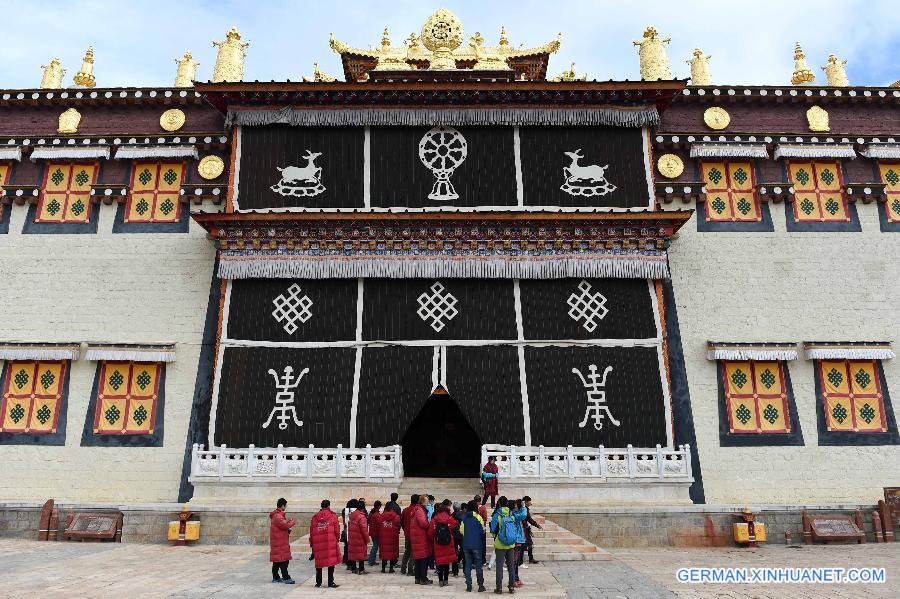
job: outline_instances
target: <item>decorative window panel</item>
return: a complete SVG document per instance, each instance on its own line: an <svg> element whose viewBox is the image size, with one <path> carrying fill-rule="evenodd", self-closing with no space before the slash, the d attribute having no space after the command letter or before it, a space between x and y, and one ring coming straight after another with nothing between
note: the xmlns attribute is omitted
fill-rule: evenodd
<svg viewBox="0 0 900 599"><path fill-rule="evenodd" d="M157 363L107 361L102 364L98 385L93 430L95 434L128 435L144 435L153 434L159 395L159 383L162 365Z"/></svg>
<svg viewBox="0 0 900 599"><path fill-rule="evenodd" d="M90 164L74 163L47 163L40 200L36 212L35 223L76 223L81 224L89 222L91 207L90 194L92 185L96 180L98 166L95 162Z"/></svg>
<svg viewBox="0 0 900 599"><path fill-rule="evenodd" d="M842 181L839 163L835 161L791 162L788 166L791 183L794 188L793 216L797 222L850 222L851 218L843 192Z"/></svg>
<svg viewBox="0 0 900 599"><path fill-rule="evenodd" d="M821 384L823 406L825 410L826 428L830 431L873 432L886 432L888 428L884 408L883 393L875 362L871 360L856 361L852 360L824 360L817 362Z"/></svg>
<svg viewBox="0 0 900 599"><path fill-rule="evenodd" d="M124 221L128 223L170 223L179 221L181 208L179 200L184 172L184 163L139 162L134 164L131 182L131 193L125 210Z"/></svg>
<svg viewBox="0 0 900 599"><path fill-rule="evenodd" d="M4 433L17 433L48 434L56 432L64 380L66 373L66 361L11 361L6 363L5 384L2 401L0 431Z"/></svg>
<svg viewBox="0 0 900 599"><path fill-rule="evenodd" d="M8 163L0 162L0 189L2 189L2 186L8 182L11 171L11 165Z"/></svg>
<svg viewBox="0 0 900 599"><path fill-rule="evenodd" d="M737 162L722 161L710 162L703 161L702 170L706 188L706 221L711 222L758 222L762 220L762 212L754 190L755 184L752 165L749 161Z"/></svg>
<svg viewBox="0 0 900 599"><path fill-rule="evenodd" d="M791 427L787 404L787 394L782 363L777 361L723 361L724 386L729 427L730 433L790 433Z"/></svg>
<svg viewBox="0 0 900 599"><path fill-rule="evenodd" d="M900 162L879 162L879 170L882 181L885 185L886 203L886 215L889 223L900 223Z"/></svg>

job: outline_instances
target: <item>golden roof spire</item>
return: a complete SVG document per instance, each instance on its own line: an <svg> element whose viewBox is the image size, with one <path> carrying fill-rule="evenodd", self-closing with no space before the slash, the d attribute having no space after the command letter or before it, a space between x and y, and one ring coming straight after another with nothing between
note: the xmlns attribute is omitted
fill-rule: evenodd
<svg viewBox="0 0 900 599"><path fill-rule="evenodd" d="M587 81L587 72L579 76L575 69L575 62L572 62L570 68L561 72L558 76L553 77L552 81L560 82L583 81Z"/></svg>
<svg viewBox="0 0 900 599"><path fill-rule="evenodd" d="M506 26L501 26L501 30L500 34L499 43L500 47L506 47L509 45L509 41L505 27Z"/></svg>
<svg viewBox="0 0 900 599"><path fill-rule="evenodd" d="M385 27L383 33L381 41L381 47L384 49L389 48L391 44L389 36L389 32L388 27Z"/></svg>
<svg viewBox="0 0 900 599"><path fill-rule="evenodd" d="M846 74L845 68L846 60L841 61L833 54L829 54L826 65L822 67L826 74L827 85L838 87L849 87L850 83Z"/></svg>
<svg viewBox="0 0 900 599"><path fill-rule="evenodd" d="M93 48L89 47L84 57L81 69L74 77L74 82L77 86L91 88L96 87L96 81L93 73L94 57Z"/></svg>
<svg viewBox="0 0 900 599"><path fill-rule="evenodd" d="M213 45L219 48L211 80L213 82L233 82L242 80L244 73L244 60L246 56L245 48L250 45L241 41L241 36L236 27L232 27L227 33L225 42L213 41Z"/></svg>
<svg viewBox="0 0 900 599"><path fill-rule="evenodd" d="M639 47L640 71L641 79L646 81L665 80L672 79L668 58L664 45L670 42L672 38L660 38L656 29L649 25L644 31L642 40L632 43Z"/></svg>
<svg viewBox="0 0 900 599"><path fill-rule="evenodd" d="M196 68L200 63L194 60L191 51L186 51L182 59L174 59L178 66L174 86L177 87L192 87L193 83L196 79Z"/></svg>
<svg viewBox="0 0 900 599"><path fill-rule="evenodd" d="M709 66L710 55L704 55L701 49L696 48L693 53L693 59L686 61L691 67L691 81L692 85L706 86L711 85L711 76Z"/></svg>
<svg viewBox="0 0 900 599"><path fill-rule="evenodd" d="M814 73L807 66L805 55L799 43L800 42L796 42L794 52L794 71L791 78L792 85L809 85L814 83L815 77Z"/></svg>
<svg viewBox="0 0 900 599"><path fill-rule="evenodd" d="M41 81L40 88L45 89L54 89L61 88L63 77L66 71L62 69L60 60L57 58L53 58L48 65L42 65L43 72L43 76Z"/></svg>

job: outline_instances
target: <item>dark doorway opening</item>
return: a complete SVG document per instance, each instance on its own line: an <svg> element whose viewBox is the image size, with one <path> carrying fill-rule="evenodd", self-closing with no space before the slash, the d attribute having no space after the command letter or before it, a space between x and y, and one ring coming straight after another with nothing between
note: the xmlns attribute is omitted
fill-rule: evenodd
<svg viewBox="0 0 900 599"><path fill-rule="evenodd" d="M443 389L439 388L427 401L408 429L402 440L404 475L416 477L471 477L480 470L481 448L481 441L456 403Z"/></svg>

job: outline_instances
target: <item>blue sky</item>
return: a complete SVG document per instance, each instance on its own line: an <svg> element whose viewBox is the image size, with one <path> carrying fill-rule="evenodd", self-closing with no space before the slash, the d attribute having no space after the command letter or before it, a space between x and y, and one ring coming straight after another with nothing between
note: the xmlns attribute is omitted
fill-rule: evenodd
<svg viewBox="0 0 900 599"><path fill-rule="evenodd" d="M313 61L322 69L343 78L338 58L328 47L329 32L349 44L363 47L379 43L382 29L387 26L396 45L420 26L439 7L447 7L460 17L467 37L478 30L493 45L503 24L513 44L540 45L562 31L564 43L549 65L552 76L575 62L577 70L597 79L638 79L638 59L633 43L649 23L672 40L668 52L675 76L688 77L689 67L685 63L696 46L712 56L713 82L719 84L789 84L794 41L800 41L820 84L826 80L821 68L830 52L846 60L851 85L886 85L900 79L900 23L897 0L836 1L766 0L736 2L700 0L667 1L535 0L455 0L435 3L406 0L381 1L193 0L3 0L5 32L0 38L0 88L30 88L39 85L42 65L54 57L61 58L69 86L87 46L94 45L98 86L165 86L174 82L175 59L189 49L200 62L198 79L209 79L216 52L210 41L223 39L228 27L236 25L249 43L245 80L296 80L311 73Z"/></svg>

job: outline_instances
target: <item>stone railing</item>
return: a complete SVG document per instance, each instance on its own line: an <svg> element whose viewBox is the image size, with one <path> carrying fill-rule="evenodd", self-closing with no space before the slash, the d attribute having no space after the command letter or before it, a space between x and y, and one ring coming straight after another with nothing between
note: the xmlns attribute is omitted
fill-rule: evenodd
<svg viewBox="0 0 900 599"><path fill-rule="evenodd" d="M633 448L630 444L624 449L573 447L482 445L482 464L486 463L490 456L496 456L501 481L553 479L559 481L563 479L576 479L593 482L615 482L627 479L638 479L642 482L693 482L692 476L689 445L681 445L676 448L664 448L658 445L654 448Z"/></svg>
<svg viewBox="0 0 900 599"><path fill-rule="evenodd" d="M317 448L311 445L307 448L285 447L280 445L276 448L258 448L252 445L248 448L229 448L224 445L204 450L202 445L194 444L192 450L191 481L223 481L236 482L243 480L274 481L278 479L336 480L347 479L401 479L403 475L401 446L374 448L368 445L363 448L345 449L340 445L336 448Z"/></svg>

